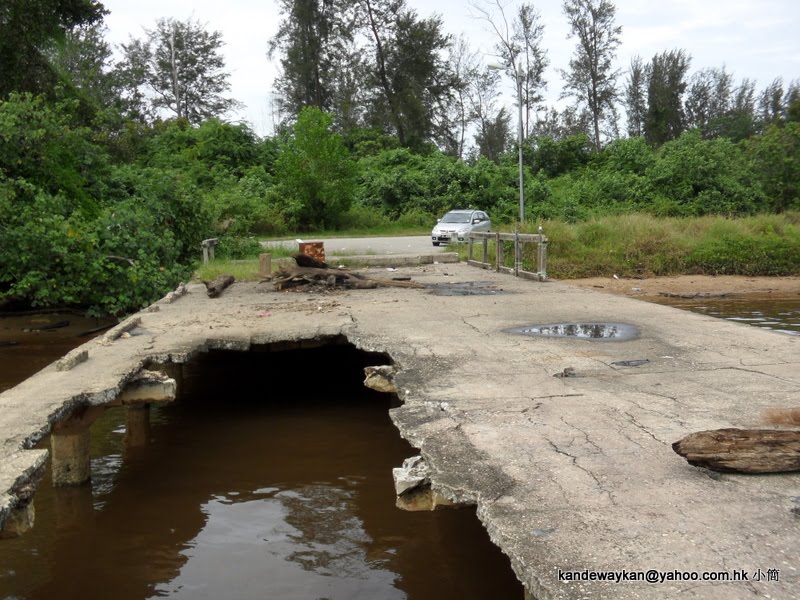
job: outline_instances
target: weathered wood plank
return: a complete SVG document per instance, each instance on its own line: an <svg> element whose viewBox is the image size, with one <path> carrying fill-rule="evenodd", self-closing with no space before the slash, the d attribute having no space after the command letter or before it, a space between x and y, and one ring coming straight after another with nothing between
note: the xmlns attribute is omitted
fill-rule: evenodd
<svg viewBox="0 0 800 600"><path fill-rule="evenodd" d="M724 472L757 473L771 473L800 471L800 431L774 430L760 430L727 428L716 430L696 432L686 436L672 445L674 451L685 458L690 464Z"/></svg>

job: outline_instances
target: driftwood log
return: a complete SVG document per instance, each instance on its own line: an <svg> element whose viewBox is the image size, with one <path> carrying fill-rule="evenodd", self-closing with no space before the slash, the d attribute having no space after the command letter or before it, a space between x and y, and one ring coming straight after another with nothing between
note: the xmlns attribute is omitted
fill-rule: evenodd
<svg viewBox="0 0 800 600"><path fill-rule="evenodd" d="M298 266L290 268L282 268L275 273L272 279L273 285L277 291L299 287L308 287L358 289L372 289L378 287L400 287L421 288L423 285L410 281L401 281L371 278L359 273L343 269L330 268L325 263L299 253L294 258Z"/></svg>
<svg viewBox="0 0 800 600"><path fill-rule="evenodd" d="M690 464L722 472L757 473L772 473L800 471L800 430L756 430L728 428L718 430L695 432L672 444L673 450L685 458Z"/></svg>
<svg viewBox="0 0 800 600"><path fill-rule="evenodd" d="M203 281L207 289L207 293L208 297L213 298L219 297L226 288L236 281L233 275L222 275L211 282Z"/></svg>

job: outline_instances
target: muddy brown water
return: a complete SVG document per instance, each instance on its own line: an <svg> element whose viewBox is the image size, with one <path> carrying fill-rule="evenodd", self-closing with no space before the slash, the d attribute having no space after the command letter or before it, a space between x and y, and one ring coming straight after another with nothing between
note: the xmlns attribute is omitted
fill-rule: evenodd
<svg viewBox="0 0 800 600"><path fill-rule="evenodd" d="M0 392L13 386L37 372L75 347L87 341L100 332L89 335L79 336L100 327L110 326L116 321L92 318L70 313L29 314L28 315L0 316ZM65 327L47 328L63 322L69 322Z"/></svg>
<svg viewBox="0 0 800 600"><path fill-rule="evenodd" d="M523 592L506 558L491 542L471 508L409 514L395 508L391 469L416 452L400 437L389 418L390 398L363 388L361 367L387 360L341 347L281 353L209 353L184 369L180 398L172 405L153 411L149 446L133 451L124 446L124 409L109 409L93 427L92 486L52 489L48 474L36 493L36 526L21 538L0 541L0 598L29 599L71 598L134 599L159 597L202 599L371 599L522 598Z"/></svg>
<svg viewBox="0 0 800 600"><path fill-rule="evenodd" d="M654 298L655 302L707 315L767 329L790 335L800 335L800 297L776 298L765 296L743 295L742 297L722 298L699 298L687 299L664 297Z"/></svg>

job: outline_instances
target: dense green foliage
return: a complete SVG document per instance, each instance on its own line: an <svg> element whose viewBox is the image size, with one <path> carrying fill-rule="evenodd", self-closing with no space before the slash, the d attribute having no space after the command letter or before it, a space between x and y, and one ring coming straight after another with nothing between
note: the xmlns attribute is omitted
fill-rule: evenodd
<svg viewBox="0 0 800 600"><path fill-rule="evenodd" d="M146 41L132 40L125 58L114 66L102 32L103 6L94 0L10 0L0 19L0 306L81 306L94 313L124 314L155 300L192 273L204 238L219 237L217 256L228 259L252 257L261 250L257 238L323 230L374 231L392 227L424 232L448 209L468 206L488 211L496 227L511 225L518 214L518 150L507 141L511 120L495 103L499 75L474 62L464 49L458 70L443 58L451 43L438 18L421 19L400 0L281 1L285 13L298 18L284 23L272 49L287 52L280 89L291 116L274 137L260 138L245 125L225 122L227 80L220 54L221 38L192 22L160 21ZM639 59L627 91L632 137L608 141L598 127L613 116L600 87L617 77L606 64L617 43L611 3L576 0L571 7L604 6L606 49L592 60L574 62L597 88L583 109L549 113L536 125L525 120L523 154L527 228L544 224L550 237L553 271L562 275L698 272L764 274L800 273L798 218L800 201L800 87L775 81L760 95L757 115L754 83L744 83L735 89L725 69L700 72L691 82L689 102L682 99L690 57L677 50L658 55L647 65ZM537 97L545 58L539 45L542 25L528 4L515 21L506 59L529 57L523 89L525 99ZM475 151L464 152L464 129L471 119L479 125ZM460 120L460 137L451 127Z"/></svg>
<svg viewBox="0 0 800 600"><path fill-rule="evenodd" d="M638 214L604 216L572 224L557 220L542 222L549 239L548 276L560 279L617 275L630 278L690 274L769 276L797 274L800 251L800 212L790 212L779 215L763 215L733 219L717 216L690 218L667 218ZM533 248L528 248L522 262L527 269L535 269L536 259ZM513 251L505 250L506 266L513 266ZM489 242L489 261L495 260L495 245ZM467 249L461 245L460 252L465 258Z"/></svg>
<svg viewBox="0 0 800 600"><path fill-rule="evenodd" d="M13 91L41 93L50 93L60 78L58 73L46 56L47 50L74 28L98 22L104 13L104 7L96 0L4 0L0 6L0 99Z"/></svg>
<svg viewBox="0 0 800 600"><path fill-rule="evenodd" d="M115 146L76 119L76 102L49 103L39 96L13 95L0 104L0 298L13 299L36 306L83 305L97 312L123 313L154 300L188 274L204 237L221 236L219 255L235 258L258 253L255 235L278 235L321 228L377 228L398 220L408 226L426 227L449 208L472 206L488 211L496 222L512 222L517 212L517 166L513 152L497 162L482 158L466 163L432 148L421 154L398 146L392 139L366 131L345 138L333 131L330 117L316 108L303 109L294 127L275 139L259 139L246 127L211 119L194 128L184 120L170 121L130 133L135 158L123 160L113 153ZM593 252L604 245L597 242L603 215L643 213L661 217L739 216L800 210L797 184L800 171L800 126L788 121L737 144L725 138L707 139L692 130L655 150L641 138L621 139L592 154L586 136L533 139L525 146L527 218L535 223L551 220L586 224L577 239ZM674 268L710 272L797 272L796 226L754 235L737 233L719 225L700 245L685 246L666 239L662 248L676 247L682 259L652 258ZM557 264L565 240L557 240L551 250ZM655 228L646 243L662 246ZM648 264L647 271L661 273L664 268ZM644 257L648 251L640 248L632 254Z"/></svg>

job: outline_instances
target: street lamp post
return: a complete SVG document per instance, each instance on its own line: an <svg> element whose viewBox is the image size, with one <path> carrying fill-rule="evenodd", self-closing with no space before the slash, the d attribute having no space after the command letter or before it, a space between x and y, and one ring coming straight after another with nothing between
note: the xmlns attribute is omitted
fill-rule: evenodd
<svg viewBox="0 0 800 600"><path fill-rule="evenodd" d="M518 100L518 144L519 178L519 223L516 229L515 250L515 270L517 277L522 267L522 255L521 246L519 240L519 230L524 222L524 183L523 160L523 122L522 99L522 79L516 64L514 64L514 72L517 86Z"/></svg>
<svg viewBox="0 0 800 600"><path fill-rule="evenodd" d="M519 222L515 230L515 275L519 276L519 271L522 270L522 258L521 245L519 241L519 231L525 219L524 204L525 206L524 189L523 150L523 122L522 99L522 86L521 67L514 63L512 63L514 77L517 89L518 111L518 157L519 179ZM493 70L504 70L501 65L491 64L487 66Z"/></svg>

